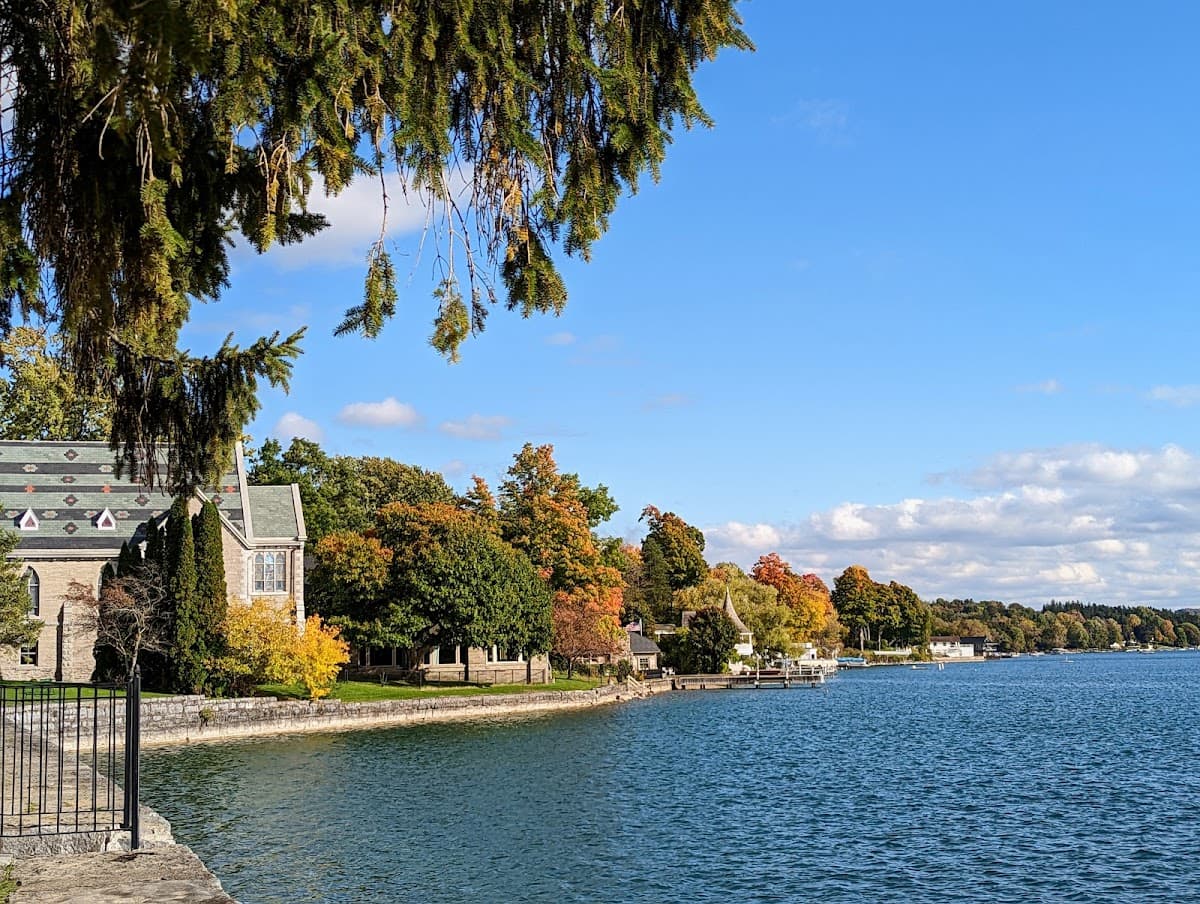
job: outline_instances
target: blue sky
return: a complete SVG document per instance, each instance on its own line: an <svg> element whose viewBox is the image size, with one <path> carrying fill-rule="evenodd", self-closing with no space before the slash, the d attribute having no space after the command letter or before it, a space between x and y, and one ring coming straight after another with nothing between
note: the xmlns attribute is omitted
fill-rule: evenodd
<svg viewBox="0 0 1200 904"><path fill-rule="evenodd" d="M1194 112L1200 81L1193 45L1200 14L1183 2L1136 9L1126 4L794 3L756 0L741 5L756 53L726 54L700 72L697 83L716 128L678 133L659 182L624 200L590 263L563 262L571 299L563 316L524 320L499 308L451 366L426 344L434 311L431 254L416 258L422 212L401 213L389 238L405 281L398 315L377 341L331 337L332 329L361 293L363 259L378 224L377 203L367 187L324 205L335 227L301 248L236 256L232 287L223 302L197 309L184 341L207 351L231 328L240 339L310 325L290 396L268 391L253 437L311 433L331 452L384 455L444 471L460 487L475 472L495 482L523 442L553 443L561 466L609 486L621 507L607 530L635 539L643 505L672 509L707 532L710 559L749 563L770 550L828 579L858 561L880 580L901 580L925 596L974 596L1038 604L1052 597L1179 606L1200 603L1200 365L1196 358L1200 132Z"/></svg>

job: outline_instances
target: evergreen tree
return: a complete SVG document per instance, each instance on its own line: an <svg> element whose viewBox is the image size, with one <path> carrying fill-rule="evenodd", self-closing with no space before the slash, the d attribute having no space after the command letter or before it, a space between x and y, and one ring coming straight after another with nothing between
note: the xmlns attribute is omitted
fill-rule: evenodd
<svg viewBox="0 0 1200 904"><path fill-rule="evenodd" d="M131 545L130 561L136 551L139 563L152 566L165 586L167 578L165 546L165 531L158 518L153 516L144 524L145 553L143 558L136 543ZM161 690L174 689L174 661L170 654L159 650L147 650L139 659L145 686ZM103 680L115 675L119 658L113 650L97 647L98 652L96 677ZM163 630L168 638L173 638L175 603L167 591L161 602L162 610Z"/></svg>
<svg viewBox="0 0 1200 904"><path fill-rule="evenodd" d="M194 536L186 498L180 495L173 503L168 516L165 545L166 561L166 586L173 627L169 676L171 685L179 692L196 694L202 686L205 679L203 653L200 637L200 615L197 605L197 577Z"/></svg>
<svg viewBox="0 0 1200 904"><path fill-rule="evenodd" d="M193 528L195 547L196 579L195 609L197 617L197 629L202 662L206 665L222 654L222 630L227 608L227 592L223 554L220 516L215 503L206 500L193 520Z"/></svg>
<svg viewBox="0 0 1200 904"><path fill-rule="evenodd" d="M145 561L154 563L162 569L165 565L165 555L163 530L155 517L151 517L146 525L146 542Z"/></svg>
<svg viewBox="0 0 1200 904"><path fill-rule="evenodd" d="M136 543L123 542L117 561L116 572L118 576L123 577L132 575L144 564L140 544Z"/></svg>
<svg viewBox="0 0 1200 904"><path fill-rule="evenodd" d="M235 228L259 252L315 234L327 221L306 206L317 175L330 195L395 168L441 218L433 232L444 243L432 344L453 360L465 338L483 329L492 302L524 314L561 311L568 297L555 252L587 258L618 205L646 174L657 179L674 127L710 123L697 95L692 73L724 47L750 48L733 0L664 0L640 3L384 3L355 0L204 0L134 3L119 0L0 0L6 115L0 149L0 323L19 310L63 324L67 362L81 389L114 399L112 441L127 468L183 494L218 471L256 410L259 381L286 386L301 335L264 337L243 350L228 342L212 357L191 357L176 344L195 299L218 299L228 282L230 235ZM382 234L362 252L366 263L362 302L348 310L339 331L376 336L397 310L396 272ZM171 446L170 475L159 475L155 447ZM474 190L461 198L447 172L463 172Z"/></svg>
<svg viewBox="0 0 1200 904"><path fill-rule="evenodd" d="M31 619L31 600L29 596L27 582L20 563L8 558L19 542L19 537L16 533L0 529L0 646L14 647L35 642L41 630L41 624Z"/></svg>

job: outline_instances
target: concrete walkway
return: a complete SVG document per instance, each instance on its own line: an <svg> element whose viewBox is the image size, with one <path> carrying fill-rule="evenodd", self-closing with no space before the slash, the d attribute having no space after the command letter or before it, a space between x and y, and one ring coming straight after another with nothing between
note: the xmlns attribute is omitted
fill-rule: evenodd
<svg viewBox="0 0 1200 904"><path fill-rule="evenodd" d="M10 904L237 904L222 889L219 882L188 847L176 844L150 846L133 852L74 854L22 858L15 861L14 877L21 885L10 897Z"/></svg>

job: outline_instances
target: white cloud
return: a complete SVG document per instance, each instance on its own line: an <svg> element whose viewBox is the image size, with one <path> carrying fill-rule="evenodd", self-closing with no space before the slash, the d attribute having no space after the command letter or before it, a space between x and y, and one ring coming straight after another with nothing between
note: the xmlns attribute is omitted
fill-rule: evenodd
<svg viewBox="0 0 1200 904"><path fill-rule="evenodd" d="M1153 388L1146 394L1150 400L1169 404L1181 408L1192 407L1200 402L1200 385L1191 384L1177 386L1161 385Z"/></svg>
<svg viewBox="0 0 1200 904"><path fill-rule="evenodd" d="M510 418L503 416L488 416L477 414L473 414L463 420L457 421L446 421L439 425L439 430L446 434L460 439L475 440L496 440L501 438L504 429L512 423Z"/></svg>
<svg viewBox="0 0 1200 904"><path fill-rule="evenodd" d="M464 475L467 471L468 467L466 463L460 459L454 459L447 462L442 466L441 471L445 476L452 479Z"/></svg>
<svg viewBox="0 0 1200 904"><path fill-rule="evenodd" d="M319 442L324 438L324 433L321 427L314 421L295 412L287 412L279 418L272 431L272 435L278 439L286 441L296 437Z"/></svg>
<svg viewBox="0 0 1200 904"><path fill-rule="evenodd" d="M799 571L816 570L829 582L852 562L866 565L877 579L903 581L927 599L939 596L985 598L1038 605L1053 598L1179 606L1200 604L1200 456L1178 446L1136 450L1116 449L1090 444L999 454L974 471L949 476L967 491L938 498L912 498L889 504L842 503L793 524L731 522L705 529L710 561L731 560L748 567L760 555L776 550Z"/></svg>
<svg viewBox="0 0 1200 904"><path fill-rule="evenodd" d="M576 336L570 332L563 331L552 334L545 339L546 345L557 346L565 346L573 344L576 340Z"/></svg>
<svg viewBox="0 0 1200 904"><path fill-rule="evenodd" d="M1057 394L1062 392L1064 387L1057 379L1051 378L1038 383L1021 385L1017 387L1017 392L1034 393L1049 395Z"/></svg>
<svg viewBox="0 0 1200 904"><path fill-rule="evenodd" d="M778 530L771 525L763 524L745 524L735 521L731 521L716 530L732 545L747 548L761 548L764 553L780 543L781 538Z"/></svg>
<svg viewBox="0 0 1200 904"><path fill-rule="evenodd" d="M348 404L342 408L337 417L341 423L358 426L379 427L411 427L420 423L420 415L412 405L398 401L393 396L377 402L356 402Z"/></svg>
<svg viewBox="0 0 1200 904"><path fill-rule="evenodd" d="M283 269L292 270L317 265L338 267L364 265L369 248L379 237L384 211L379 179L360 176L337 196L328 197L318 179L308 202L310 212L323 214L329 222L328 228L298 244L272 247L266 257ZM398 176L392 173L385 178L388 193L386 239L393 240L403 235L419 232L439 215L440 205L429 206L426 196L410 191L406 193ZM465 177L453 171L449 177L450 192L458 198L465 189Z"/></svg>

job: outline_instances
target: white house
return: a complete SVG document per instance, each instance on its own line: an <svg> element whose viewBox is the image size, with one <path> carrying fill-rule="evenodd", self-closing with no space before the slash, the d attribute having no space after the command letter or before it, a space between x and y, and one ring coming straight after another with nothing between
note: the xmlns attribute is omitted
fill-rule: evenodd
<svg viewBox="0 0 1200 904"><path fill-rule="evenodd" d="M974 644L961 642L959 637L951 636L935 636L930 639L930 652L933 658L956 659L967 659L975 657L976 653Z"/></svg>

